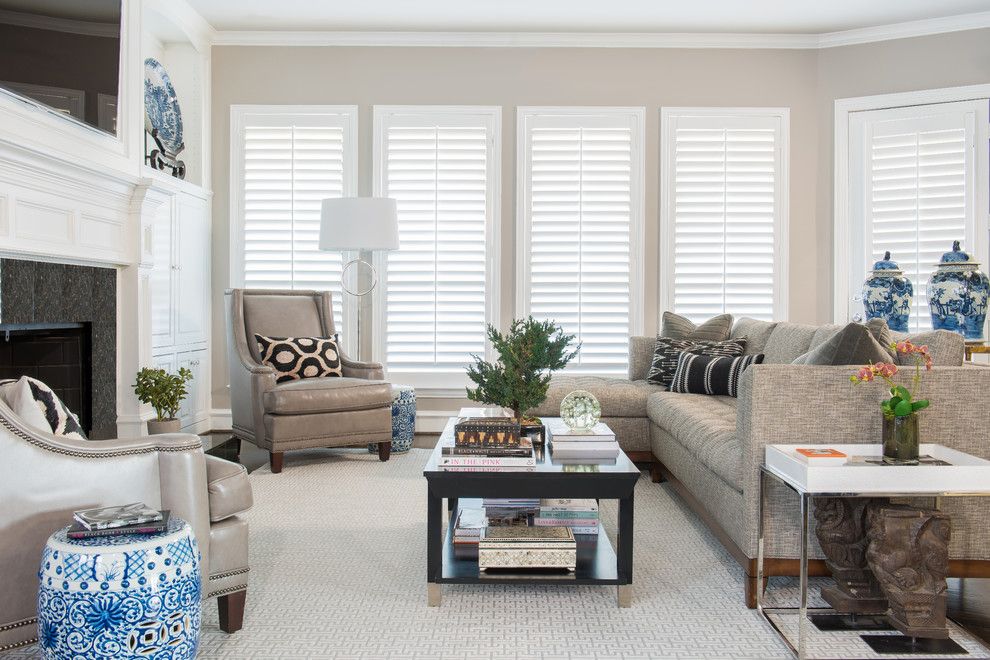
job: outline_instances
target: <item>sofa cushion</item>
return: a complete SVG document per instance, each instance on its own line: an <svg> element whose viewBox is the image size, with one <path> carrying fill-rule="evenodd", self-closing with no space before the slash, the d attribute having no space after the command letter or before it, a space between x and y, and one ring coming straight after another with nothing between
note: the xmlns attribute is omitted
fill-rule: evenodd
<svg viewBox="0 0 990 660"><path fill-rule="evenodd" d="M629 339L629 366L627 376L629 380L645 380L648 374L652 361L656 338L655 336L631 336Z"/></svg>
<svg viewBox="0 0 990 660"><path fill-rule="evenodd" d="M557 374L552 377L546 400L528 413L539 416L558 416L562 399L572 391L580 389L591 393L600 401L602 417L646 417L646 398L652 394L665 391L666 387L649 383L643 380L631 381L620 378L586 375Z"/></svg>
<svg viewBox="0 0 990 660"><path fill-rule="evenodd" d="M776 325L768 338L764 352L766 363L785 364L791 363L799 356L808 351L812 340L819 327L815 326L788 322L781 322Z"/></svg>
<svg viewBox="0 0 990 660"><path fill-rule="evenodd" d="M721 341L708 341L657 337L652 364L646 380L652 383L668 385L676 372L680 355L685 352L700 355L731 357L742 355L745 348L745 339L740 339Z"/></svg>
<svg viewBox="0 0 990 660"><path fill-rule="evenodd" d="M391 405L391 388L388 382L342 377L336 378L314 378L289 381L277 384L274 388L264 393L263 402L266 413L280 415L300 415L304 414L374 409Z"/></svg>
<svg viewBox="0 0 990 660"><path fill-rule="evenodd" d="M253 504L252 492L246 468L240 464L231 462L208 454L206 456L207 481L209 500L209 514L211 522L216 522L249 510Z"/></svg>
<svg viewBox="0 0 990 660"><path fill-rule="evenodd" d="M849 323L822 343L796 358L793 364L818 365L861 365L880 362L888 362L894 358L889 348L880 342L868 326L856 323ZM879 324L874 323L873 328L879 331ZM881 322L885 329L886 324Z"/></svg>
<svg viewBox="0 0 990 660"><path fill-rule="evenodd" d="M666 310L662 315L661 336L676 339L683 339L721 341L728 339L732 323L732 316L728 314L717 315L700 324L696 324L685 317Z"/></svg>
<svg viewBox="0 0 990 660"><path fill-rule="evenodd" d="M954 332L943 330L936 330L915 334L892 332L893 341L901 341L908 338L915 345L928 345L934 366L962 366L964 361L965 345L965 340L963 336ZM914 362L912 357L908 355L897 355L897 364L914 366Z"/></svg>
<svg viewBox="0 0 990 660"><path fill-rule="evenodd" d="M737 396L739 378L744 370L752 364L760 364L764 358L762 354L733 357L703 356L684 352L679 356L677 369L670 385L671 392L713 395Z"/></svg>
<svg viewBox="0 0 990 660"><path fill-rule="evenodd" d="M740 472L741 451L736 434L737 399L730 397L664 392L650 396L647 405L648 414L652 423L661 427L682 446L737 491L742 491Z"/></svg>
<svg viewBox="0 0 990 660"><path fill-rule="evenodd" d="M746 346L745 355L763 353L769 338L774 329L777 325L777 322L770 322L749 318L741 318L736 322L731 331L730 338L734 339L739 338L746 338Z"/></svg>

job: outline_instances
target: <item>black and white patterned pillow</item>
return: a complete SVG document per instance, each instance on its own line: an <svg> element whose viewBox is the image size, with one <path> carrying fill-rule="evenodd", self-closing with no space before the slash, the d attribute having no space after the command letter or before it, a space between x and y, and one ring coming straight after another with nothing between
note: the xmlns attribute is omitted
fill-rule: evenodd
<svg viewBox="0 0 990 660"><path fill-rule="evenodd" d="M0 394L9 407L29 426L50 432L54 435L83 440L87 437L75 414L70 411L52 389L43 382L27 376L23 376L19 379L10 379L0 380Z"/></svg>
<svg viewBox="0 0 990 660"><path fill-rule="evenodd" d="M308 337L269 337L255 334L262 363L273 367L278 373L276 383L309 378L334 377L343 377L342 366L337 342L332 338Z"/></svg>
<svg viewBox="0 0 990 660"><path fill-rule="evenodd" d="M665 337L657 337L652 364L646 381L656 384L668 385L671 381L678 366L678 358L682 352L705 355L726 356L730 357L742 355L745 349L745 338L722 341L710 341L686 339L676 339Z"/></svg>
<svg viewBox="0 0 990 660"><path fill-rule="evenodd" d="M752 364L761 364L765 356L761 354L733 357L723 357L693 354L685 352L680 355L677 368L670 385L670 392L701 394L737 396L739 379L743 371Z"/></svg>

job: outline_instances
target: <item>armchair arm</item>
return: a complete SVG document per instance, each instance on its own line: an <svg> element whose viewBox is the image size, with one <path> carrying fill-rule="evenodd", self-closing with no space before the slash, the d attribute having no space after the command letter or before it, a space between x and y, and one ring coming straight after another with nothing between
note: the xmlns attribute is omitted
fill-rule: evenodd
<svg viewBox="0 0 990 660"><path fill-rule="evenodd" d="M878 404L886 394L883 383L853 385L849 380L855 366L815 366L780 364L762 364L749 367L740 379L737 425L737 435L741 452L740 476L743 490L745 526L750 532L749 546L755 551L759 493L759 474L767 444L870 444L880 442L882 420ZM959 367L936 367L922 376L921 395L930 400L931 406L918 415L922 442L940 444L984 458L990 458L990 408L981 399L990 388L990 368L972 365ZM894 379L906 383L911 377L903 372Z"/></svg>
<svg viewBox="0 0 990 660"><path fill-rule="evenodd" d="M361 362L352 360L341 353L341 360L343 375L346 377L358 378L370 380L385 380L383 364L375 362Z"/></svg>

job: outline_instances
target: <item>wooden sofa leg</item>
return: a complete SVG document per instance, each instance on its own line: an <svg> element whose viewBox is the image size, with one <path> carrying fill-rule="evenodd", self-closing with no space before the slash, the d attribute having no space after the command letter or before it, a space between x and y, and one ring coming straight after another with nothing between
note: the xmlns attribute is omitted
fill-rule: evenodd
<svg viewBox="0 0 990 660"><path fill-rule="evenodd" d="M270 465L272 473L279 473L283 470L284 456L284 452L270 452Z"/></svg>
<svg viewBox="0 0 990 660"><path fill-rule="evenodd" d="M246 589L229 594L218 596L219 625L222 630L229 634L239 631L242 627L246 598Z"/></svg>
<svg viewBox="0 0 990 660"><path fill-rule="evenodd" d="M661 464L657 461L655 461L650 464L650 472L652 483L663 483L665 480L662 473L661 468Z"/></svg>
<svg viewBox="0 0 990 660"><path fill-rule="evenodd" d="M389 460L390 456L391 448L391 441L387 441L378 443L378 454L380 461L384 462Z"/></svg>

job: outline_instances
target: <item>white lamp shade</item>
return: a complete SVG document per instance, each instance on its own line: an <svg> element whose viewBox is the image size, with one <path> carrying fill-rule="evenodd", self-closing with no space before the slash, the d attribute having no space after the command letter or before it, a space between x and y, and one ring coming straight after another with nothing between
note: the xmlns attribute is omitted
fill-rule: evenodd
<svg viewBox="0 0 990 660"><path fill-rule="evenodd" d="M397 220L397 208L395 199L362 197L360 198L335 198L322 200L319 249L326 251L366 250L399 250L399 242Z"/></svg>

